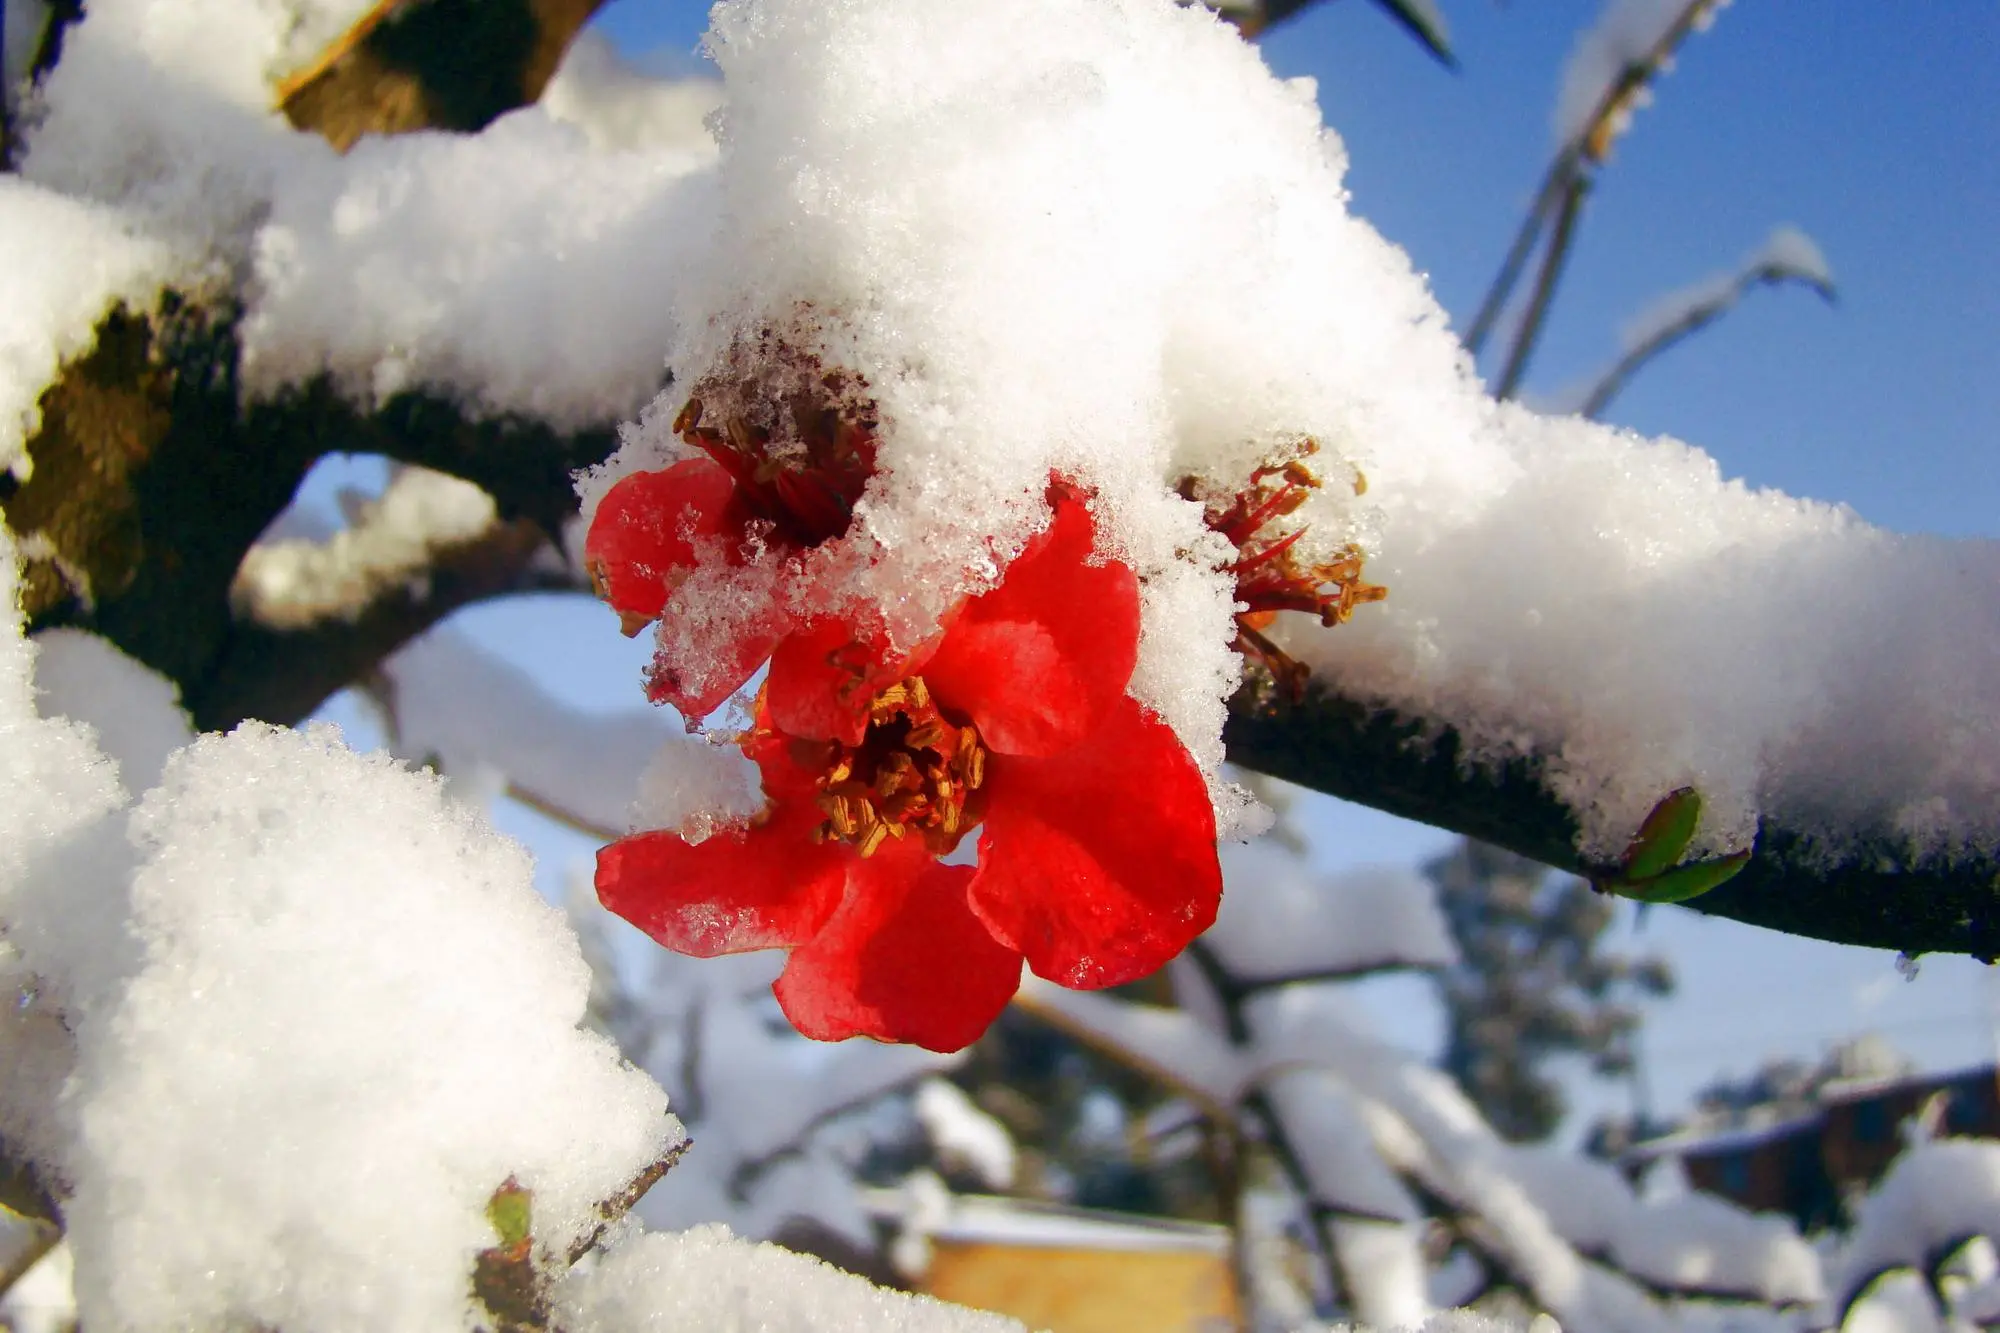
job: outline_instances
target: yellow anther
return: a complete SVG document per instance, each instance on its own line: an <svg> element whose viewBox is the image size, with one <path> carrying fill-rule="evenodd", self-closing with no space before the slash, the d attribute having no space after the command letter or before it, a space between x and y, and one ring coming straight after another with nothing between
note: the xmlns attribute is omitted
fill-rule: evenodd
<svg viewBox="0 0 2000 1333"><path fill-rule="evenodd" d="M870 827L860 840L857 846L858 854L864 858L871 856L891 834L892 824L877 822Z"/></svg>
<svg viewBox="0 0 2000 1333"><path fill-rule="evenodd" d="M842 837L851 837L855 832L856 824L851 804L846 798L838 796L821 797L820 804L834 833Z"/></svg>

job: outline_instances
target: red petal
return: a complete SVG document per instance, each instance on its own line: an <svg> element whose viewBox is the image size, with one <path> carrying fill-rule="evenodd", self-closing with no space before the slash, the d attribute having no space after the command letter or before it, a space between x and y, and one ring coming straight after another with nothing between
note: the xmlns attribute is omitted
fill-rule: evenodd
<svg viewBox="0 0 2000 1333"><path fill-rule="evenodd" d="M671 950L702 957L799 944L813 937L840 902L847 852L835 844L813 844L810 833L820 820L816 808L804 803L777 806L769 823L718 833L693 846L671 831L646 832L622 839L599 850L595 882L602 905Z"/></svg>
<svg viewBox="0 0 2000 1333"><path fill-rule="evenodd" d="M775 729L768 708L767 690L759 693L753 727L740 741L742 752L758 766L766 796L776 802L799 801L814 804L820 782L835 758L838 747L832 742L796 737Z"/></svg>
<svg viewBox="0 0 2000 1333"><path fill-rule="evenodd" d="M783 1010L802 1034L823 1041L864 1035L887 1041L914 1043L936 1051L955 1051L978 1039L1019 987L1020 955L996 941L966 905L966 887L974 868L937 864L915 838L886 845L870 858L850 857L846 898L814 939L796 950L774 989Z"/></svg>
<svg viewBox="0 0 2000 1333"><path fill-rule="evenodd" d="M923 672L939 701L972 718L988 746L1000 754L1042 756L1058 754L1088 737L1123 696L1136 662L1139 616L1137 580L1124 563L1086 564L1094 544L1094 522L1080 501L1060 499L1049 529L1034 540L1014 563L998 588L967 603Z"/></svg>
<svg viewBox="0 0 2000 1333"><path fill-rule="evenodd" d="M664 656L657 656L646 671L646 693L653 702L670 704L692 724L709 715L740 688L771 655L782 636L777 628L751 630L738 638L721 640L696 652L703 669L698 673L688 673Z"/></svg>
<svg viewBox="0 0 2000 1333"><path fill-rule="evenodd" d="M778 729L795 736L860 745L865 734L869 703L880 688L899 678L902 672L885 662L886 651L879 642L863 643L845 622L826 620L785 638L772 656L765 697L772 721Z"/></svg>
<svg viewBox="0 0 2000 1333"><path fill-rule="evenodd" d="M1169 960L1213 922L1222 889L1212 805L1200 771L1171 729L1126 698L1088 742L1053 759L993 758L987 774L988 808L969 900L997 937L1018 947L1038 975L1075 989L1113 986L1147 975Z"/></svg>
<svg viewBox="0 0 2000 1333"><path fill-rule="evenodd" d="M586 563L598 579L603 596L622 615L642 623L659 617L674 576L697 562L689 536L741 534L742 521L736 507L736 484L719 465L704 459L681 462L663 470L630 474L616 483L600 502L585 542Z"/></svg>

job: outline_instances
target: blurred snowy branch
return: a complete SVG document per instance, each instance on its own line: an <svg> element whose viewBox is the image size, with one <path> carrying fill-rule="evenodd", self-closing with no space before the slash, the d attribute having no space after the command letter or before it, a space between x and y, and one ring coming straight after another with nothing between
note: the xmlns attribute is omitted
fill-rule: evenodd
<svg viewBox="0 0 2000 1333"><path fill-rule="evenodd" d="M1734 272L1716 276L1666 296L1640 314L1623 333L1624 355L1584 392L1577 410L1584 417L1598 418L1627 383L1653 359L1727 314L1754 288L1792 283L1809 287L1831 305L1838 299L1832 275L1815 241L1797 228L1781 227Z"/></svg>
<svg viewBox="0 0 2000 1333"><path fill-rule="evenodd" d="M1676 52L1689 36L1708 27L1728 0L1605 0L1596 24L1580 36L1562 80L1554 118L1557 151L1495 277L1464 333L1464 345L1476 357L1505 311L1510 298L1545 232L1549 234L1526 309L1518 320L1496 384L1497 396L1511 398L1521 385L1569 255L1581 209L1597 173L1636 112L1650 100L1652 83L1671 69Z"/></svg>

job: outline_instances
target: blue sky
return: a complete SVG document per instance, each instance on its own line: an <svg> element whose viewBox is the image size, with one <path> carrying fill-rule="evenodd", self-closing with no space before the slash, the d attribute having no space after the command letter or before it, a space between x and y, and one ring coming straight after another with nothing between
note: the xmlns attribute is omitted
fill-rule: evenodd
<svg viewBox="0 0 2000 1333"><path fill-rule="evenodd" d="M1990 74L2000 62L2000 5L1828 5L1818 0L1744 0L1688 45L1595 190L1529 390L1553 393L1588 375L1613 357L1618 327L1657 295L1734 265L1780 223L1797 224L1820 242L1841 288L1837 309L1796 288L1757 292L1721 325L1658 361L1611 409L1615 421L1698 443L1748 482L1849 505L1885 527L1969 537L2000 532L2000 459L1993 447L2000 410L2000 169L2000 128ZM1443 0L1463 67L1445 72L1365 0L1333 0L1267 38L1265 55L1279 74L1315 77L1326 117L1349 145L1353 207L1408 250L1459 321L1476 305L1550 156L1549 114L1564 57L1599 7L1589 0ZM1681 972L1680 994L1654 1011L1645 1042L1656 1107L1670 1111L1716 1072L1744 1072L1767 1054L1814 1055L1837 1036L1874 1028L1931 1067L1991 1058L2000 984L1968 959L1927 959L1916 982L1903 982L1885 952L1837 948L1671 910L1655 913L1629 944L1666 952ZM579 599L533 599L473 612L465 627L575 702L602 709L635 702L643 647L617 638L604 611ZM1310 807L1316 859L1326 866L1413 859L1445 846L1443 834L1318 799ZM692 54L707 7L679 0L612 0L598 23L627 52L667 60ZM1376 996L1386 1026L1419 1047L1436 1038L1426 986L1413 981ZM522 812L503 819L535 848L551 880L590 847ZM1582 1108L1623 1107L1624 1090L1578 1086Z"/></svg>

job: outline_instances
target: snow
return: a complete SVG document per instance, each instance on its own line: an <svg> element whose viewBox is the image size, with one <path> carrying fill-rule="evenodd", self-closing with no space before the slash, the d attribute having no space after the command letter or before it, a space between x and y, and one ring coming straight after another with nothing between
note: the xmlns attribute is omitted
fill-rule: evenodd
<svg viewBox="0 0 2000 1333"><path fill-rule="evenodd" d="M935 6L916 0L727 0L707 42L724 80L654 81L589 39L574 50L548 99L472 135L366 140L342 158L270 109L272 79L303 64L359 7L269 0L102 0L47 83L19 179L0 191L0 222L73 238L51 264L12 274L0 356L0 462L50 377L114 299L146 308L166 283L200 293L242 275L244 376L258 396L322 375L365 406L410 388L442 394L476 414L520 414L563 428L628 419L619 456L580 486L587 509L617 475L684 455L668 426L688 394L721 369L754 396L819 369L848 373L880 420L880 470L848 535L788 565L776 554L688 579L663 617L659 648L698 673L700 638L783 614L879 613L904 643L927 636L956 598L990 585L1040 521L1051 470L1092 491L1104 549L1142 575L1143 635L1131 691L1172 725L1210 775L1225 833L1254 825L1247 799L1221 776L1221 721L1234 684L1232 552L1176 486L1219 500L1245 486L1251 469L1311 438L1322 486L1296 515L1308 560L1358 543L1390 599L1332 630L1283 616L1273 635L1346 696L1455 730L1475 766L1528 757L1580 819L1579 852L1609 861L1665 792L1693 784L1708 803L1694 855L1738 850L1762 820L1798 829L1834 859L1867 842L1944 859L1990 842L2000 801L2000 735L1983 702L2000 686L1990 546L1890 536L1843 511L1729 483L1700 451L1491 402L1408 259L1347 211L1340 142L1320 125L1309 81L1281 82L1212 14L1150 0ZM243 586L337 605L358 577L400 578L401 564L272 544ZM1578 52L1570 82L1588 90L1666 30L1685 5L1617 0ZM1758 258L1811 279L1825 264L1802 234L1780 230ZM700 823L669 773L654 824Z"/></svg>
<svg viewBox="0 0 2000 1333"><path fill-rule="evenodd" d="M1514 1148L1507 1151L1509 1173L1524 1184L1560 1234L1583 1251L1603 1255L1634 1276L1665 1289L1752 1299L1773 1304L1809 1305L1825 1296L1818 1257L1783 1218L1753 1215L1711 1195L1688 1191L1672 1197L1640 1201L1612 1166L1553 1148Z"/></svg>
<svg viewBox="0 0 2000 1333"><path fill-rule="evenodd" d="M1173 725L1212 775L1225 817L1244 808L1219 775L1224 702L1237 682L1229 550L1176 485L1219 499L1305 438L1319 443L1304 554L1360 544L1391 598L1336 630L1284 623L1272 632L1343 694L1455 729L1472 764L1530 757L1581 821L1581 851L1610 860L1665 791L1693 784L1707 803L1698 853L1736 850L1764 819L1806 832L1831 858L1872 837L1942 856L1992 844L2000 793L1995 547L1884 534L1847 512L1729 483L1701 452L1490 401L1407 258L1347 212L1340 143L1320 127L1309 83L1279 81L1212 16L1150 0L724 0L709 43L727 85L656 83L582 43L548 99L474 136L413 135L338 155L273 112L272 86L356 17L360 0L96 0L42 95L21 178L0 183L0 225L46 262L9 273L0 334L0 460L20 474L41 391L110 307L242 281L244 374L254 396L322 377L366 407L413 388L566 429L631 417L618 459L581 485L586 505L618 474L683 455L665 424L718 367L772 392L810 370L851 374L881 420L881 470L848 535L791 566L767 556L690 579L663 620L662 651L690 652L686 626L872 608L905 643L927 636L958 597L991 585L1043 518L1052 470L1092 492L1105 554L1131 562L1145 588L1136 695ZM0 634L0 972L21 998L0 1023L0 1136L30 1152L65 1194L79 1299L91 1328L237 1322L289 1328L465 1326L467 1264L493 1238L483 1204L510 1176L533 1190L537 1239L560 1251L676 1133L658 1086L581 1029L592 981L575 936L533 892L527 861L428 777L314 734L254 727L185 744L169 691L95 642L57 635L43 645L47 717L34 707L35 646ZM1128 1053L1214 1113L1258 1092L1301 1137L1303 1173L1383 1319L1423 1313L1406 1178L1476 1221L1524 1287L1576 1327L1653 1330L1680 1318L1592 1253L1656 1282L1811 1301L1820 1269L1786 1231L1694 1197L1639 1202L1621 1182L1504 1148L1450 1083L1355 1029L1331 985L1274 989L1234 1013L1186 966L1180 1012L1030 984L1025 1003ZM800 1211L864 1230L840 1122L943 1068L936 1056L868 1045L808 1047L758 997L776 961L752 957L658 978L664 1022L639 1053L647 1068L682 1076L701 1145L640 1207L652 1219L732 1209L760 1230ZM405 748L567 799L590 824L686 829L745 813L741 765L723 748L627 717L581 718L445 632L389 663ZM628 1237L558 1292L567 1327L998 1328L709 1233ZM1246 854L1209 947L1239 982L1450 958L1430 895L1389 875L1317 881ZM238 606L267 623L345 614L496 521L492 500L461 482L410 469L347 532L317 543L273 536L246 567ZM1991 1230L2000 1170L1987 1150L1947 1141L1916 1147L1864 1213L1838 1273L1871 1272L1958 1226ZM1585 108L1685 7L1619 0L1568 71ZM914 1114L997 1172L1006 1147L932 1082ZM1757 261L1824 279L1809 239L1780 231Z"/></svg>
<svg viewBox="0 0 2000 1333"><path fill-rule="evenodd" d="M582 129L593 148L602 151L679 151L697 158L714 156L715 145L705 122L724 104L721 82L704 76L674 79L651 76L620 54L602 33L588 28L578 34L536 105L556 121Z"/></svg>
<svg viewBox="0 0 2000 1333"><path fill-rule="evenodd" d="M1003 1189L1014 1184L1017 1167L1017 1151L1010 1134L1000 1122L978 1107L960 1088L941 1077L925 1080L916 1091L914 1111L945 1163L957 1162L973 1172L988 1189Z"/></svg>
<svg viewBox="0 0 2000 1333"><path fill-rule="evenodd" d="M75 1312L70 1251L67 1245L58 1243L0 1297L0 1313L13 1333L73 1333Z"/></svg>
<svg viewBox="0 0 2000 1333"><path fill-rule="evenodd" d="M1332 875L1316 874L1297 857L1268 841L1225 846L1222 857L1226 888L1217 922L1203 939L1237 981L1253 984L1311 973L1355 973L1374 968L1444 966L1456 962L1456 950L1431 887L1416 872L1404 867L1360 867Z"/></svg>
<svg viewBox="0 0 2000 1333"><path fill-rule="evenodd" d="M1989 1140L1946 1138L1913 1144L1904 1151L1877 1186L1860 1204L1853 1227L1830 1269L1829 1294L1838 1300L1852 1300L1860 1287L1882 1271L1908 1267L1924 1273L1941 1245L1974 1236L2000 1237L2000 1144Z"/></svg>
<svg viewBox="0 0 2000 1333"><path fill-rule="evenodd" d="M1415 1201L1376 1151L1367 1124L1344 1078L1326 1069L1301 1068L1279 1072L1263 1081L1265 1094L1303 1168L1314 1203L1343 1214L1396 1223L1413 1222L1420 1216Z"/></svg>
<svg viewBox="0 0 2000 1333"><path fill-rule="evenodd" d="M1254 54L1208 14L1147 3L951 8L887 3L722 5L707 43L731 91L720 125L723 219L687 290L673 363L677 386L691 385L768 331L801 358L859 375L882 421L881 474L848 538L816 554L801 577L774 589L765 570L684 584L662 619L665 651L686 654L683 611L752 616L773 596L799 610L880 607L905 642L926 633L952 599L990 583L1046 513L1039 498L1052 468L1096 490L1107 552L1131 559L1145 581L1145 630L1133 692L1162 713L1211 769L1220 761L1221 705L1239 670L1230 649L1231 583L1205 564L1225 554L1169 483L1195 473L1233 487L1254 464L1307 434L1336 446L1359 430L1376 396L1367 387L1410 354L1436 316L1401 258L1341 211L1337 157L1321 137L1308 86L1271 81ZM586 488L587 501L620 471L676 454L665 427L687 391L678 387L645 417L622 458ZM1344 485L1322 492L1313 541L1346 536ZM1441 342L1414 357L1457 359ZM1329 475L1346 478L1344 453L1334 453Z"/></svg>
<svg viewBox="0 0 2000 1333"><path fill-rule="evenodd" d="M273 629L301 628L331 618L355 619L384 591L421 585L436 558L485 534L498 519L495 504L478 486L428 469L409 467L398 469L377 498L355 502L348 524L325 539L303 536L266 536L245 555L230 591L236 613Z"/></svg>
<svg viewBox="0 0 2000 1333"><path fill-rule="evenodd" d="M1778 271L1822 287L1830 287L1833 280L1831 269L1816 241L1800 228L1790 225L1781 225L1773 230L1761 251L1751 259L1753 264L1760 263Z"/></svg>
<svg viewBox="0 0 2000 1333"><path fill-rule="evenodd" d="M679 1136L659 1088L599 1037L579 1030L591 981L574 936L535 891L526 855L445 797L439 779L346 751L330 730L301 734L257 725L193 741L167 761L159 784L134 806L81 722L36 716L31 685L37 650L14 623L0 633L0 766L10 797L0 816L0 919L6 926L5 980L19 996L0 1029L0 1130L61 1193L81 1318L105 1330L238 1322L305 1329L466 1327L467 1277L474 1253L495 1241L485 1203L510 1176L532 1191L536 1238L558 1252L597 1224L598 1210ZM57 638L54 658L137 688L126 709L99 716L129 776L140 776L135 735L157 748L169 693L107 650ZM12 601L13 551L0 548L0 576Z"/></svg>
<svg viewBox="0 0 2000 1333"><path fill-rule="evenodd" d="M1408 260L1345 211L1338 143L1320 130L1303 86L1273 81L1248 49L1206 15L1133 0L998 11L891 0L738 0L717 9L709 44L729 88L716 170L723 217L682 293L673 389L643 414L619 457L582 487L587 506L617 474L682 455L666 424L706 373L764 375L776 394L803 362L859 375L881 424L881 471L848 535L795 562L706 569L680 587L661 622L659 649L685 670L701 666L701 637L768 617L875 607L907 641L929 632L952 599L989 583L1039 518L1042 481L1054 469L1094 488L1106 552L1131 561L1144 580L1144 631L1133 693L1168 719L1204 765L1218 761L1222 702L1235 678L1228 582L1205 564L1226 555L1169 486L1186 474L1225 494L1281 442L1315 438L1325 477L1367 476L1365 498L1328 484L1299 514L1313 543L1361 542L1390 597L1336 630L1280 619L1279 641L1350 697L1456 729L1474 765L1530 757L1580 820L1582 854L1611 861L1666 791L1696 785L1709 806L1694 854L1737 851L1765 818L1799 829L1838 856L1863 837L1948 856L1985 839L2000 790L1999 739L1981 703L1996 684L1989 548L1889 536L1839 510L1729 483L1701 452L1487 400ZM751 346L785 348L759 370Z"/></svg>
<svg viewBox="0 0 2000 1333"><path fill-rule="evenodd" d="M1736 303L1752 283L1778 277L1806 282L1830 294L1833 280L1831 270L1815 240L1794 226L1780 226L1732 272L1715 274L1662 297L1641 311L1621 329L1620 342L1627 352L1643 347L1693 317L1718 314Z"/></svg>
<svg viewBox="0 0 2000 1333"><path fill-rule="evenodd" d="M25 227L69 220L77 257L37 277L9 276L41 318L1 384L26 413L56 367L42 329L55 328L60 352L87 343L91 321L118 295L143 308L164 284L203 290L232 274L247 274L242 363L247 391L262 396L323 373L366 406L406 389L440 390L478 413L523 412L563 427L608 423L636 411L660 385L680 259L713 214L699 180L715 151L700 123L715 101L713 81L649 81L587 46L558 79L551 110L524 108L476 136L425 134L366 140L343 158L315 136L294 131L272 107L275 79L304 65L369 6L364 0L104 0L66 37L64 59L44 84L22 171L35 186L10 185L9 195L31 196L39 212L8 200Z"/></svg>
<svg viewBox="0 0 2000 1333"><path fill-rule="evenodd" d="M0 242L10 254L34 259L8 266L0 306L0 467L24 479L31 466L24 448L41 421L39 399L61 364L90 350L98 321L120 303L140 312L148 311L169 267L163 248L131 227L115 210L47 190L10 175L0 179Z"/></svg>
<svg viewBox="0 0 2000 1333"><path fill-rule="evenodd" d="M575 1333L709 1333L713 1330L766 1330L775 1333L1022 1333L1018 1321L882 1289L813 1259L768 1245L750 1245L732 1238L726 1228L710 1225L679 1234L643 1234L624 1240L587 1271L576 1271L557 1291L556 1322Z"/></svg>
<svg viewBox="0 0 2000 1333"><path fill-rule="evenodd" d="M494 1242L485 1202L510 1177L533 1192L536 1236L558 1250L593 1226L597 1201L613 1197L679 1135L656 1084L622 1065L607 1041L578 1031L590 978L561 917L535 894L526 856L443 798L440 782L340 748L336 735L247 726L227 737L205 737L181 753L133 815L132 926L146 957L101 1016L79 1031L79 1151L67 1210L83 1319L93 1327L140 1328L186 1319L300 1328L457 1326L465 1316L464 1276L472 1253Z"/></svg>
<svg viewBox="0 0 2000 1333"><path fill-rule="evenodd" d="M245 375L251 392L265 395L324 371L361 403L376 404L403 390L436 386L455 391L478 414L519 412L568 430L632 414L658 389L675 313L670 302L650 294L672 288L685 246L704 230L709 212L698 173L713 150L593 151L585 133L532 108L503 118L478 136L419 135L363 140L343 159L286 179L255 239L254 304L243 325Z"/></svg>
<svg viewBox="0 0 2000 1333"><path fill-rule="evenodd" d="M1818 839L1830 858L1871 836L1922 854L1950 855L1990 840L2000 735L1979 700L1993 696L2000 629L1988 590L2000 573L2000 551L1989 544L1896 536L1868 526L1848 511L1725 482L1710 458L1673 440L1645 442L1595 426L1499 407L1495 421L1508 435L1486 457L1514 474L1501 488L1433 472L1419 489L1379 467L1383 541L1371 571L1395 590L1390 601L1337 632L1290 640L1347 695L1458 726L1474 764L1530 755L1541 759L1545 781L1582 819L1581 851L1609 862L1663 793L1691 784L1706 800L1695 849L1709 855L1748 846L1760 817ZM1508 572L1504 588L1474 595L1500 566ZM1838 603L1846 610L1835 620L1809 610Z"/></svg>
<svg viewBox="0 0 2000 1333"><path fill-rule="evenodd" d="M1014 1198L962 1195L950 1198L947 1212L932 1221L927 1231L930 1237L965 1242L1066 1249L1100 1249L1134 1252L1188 1251L1220 1255L1227 1253L1230 1244L1227 1230L1213 1224L1136 1214L1095 1211Z"/></svg>
<svg viewBox="0 0 2000 1333"><path fill-rule="evenodd" d="M169 755L193 738L189 722L180 706L177 686L124 654L102 637L76 629L54 628L35 635L35 683L39 709L45 718L66 717L91 726L98 747L117 764L122 785L129 791L143 791L158 782Z"/></svg>
<svg viewBox="0 0 2000 1333"><path fill-rule="evenodd" d="M667 1088L693 1143L670 1174L638 1203L637 1214L649 1227L676 1228L720 1221L751 1238L773 1237L794 1219L808 1218L868 1250L877 1242L857 1174L862 1162L882 1142L919 1142L927 1130L900 1094L958 1063L959 1057L859 1039L841 1043L813 1043L790 1029L769 993L784 956L770 951L701 960L660 952L647 943L636 979L620 963L619 939L636 940L636 932L601 909L581 875L573 887L568 907L599 983L592 1011L634 1061ZM988 1142L982 1150L998 1155L1002 1146Z"/></svg>
<svg viewBox="0 0 2000 1333"><path fill-rule="evenodd" d="M1428 1324L1435 1313L1426 1299L1422 1236L1418 1226L1342 1218L1330 1224L1345 1290L1351 1294L1351 1308L1358 1321L1380 1328L1414 1328Z"/></svg>
<svg viewBox="0 0 2000 1333"><path fill-rule="evenodd" d="M648 709L586 712L558 701L523 672L484 651L459 631L441 626L407 644L384 664L399 753L413 759L436 758L454 776L485 772L501 775L517 792L616 837L634 827L700 829L719 812L747 818L755 810L747 766L739 751L670 726Z"/></svg>

